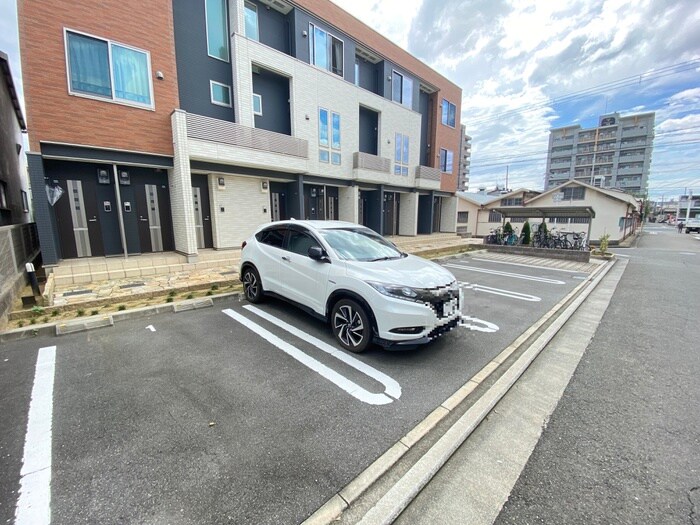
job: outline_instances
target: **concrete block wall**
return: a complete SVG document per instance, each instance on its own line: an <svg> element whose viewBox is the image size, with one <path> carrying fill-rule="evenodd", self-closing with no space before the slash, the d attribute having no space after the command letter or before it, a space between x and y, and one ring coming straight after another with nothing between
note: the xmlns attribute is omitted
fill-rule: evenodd
<svg viewBox="0 0 700 525"><path fill-rule="evenodd" d="M458 197L442 197L442 202L440 232L456 232L457 224L457 217Z"/></svg>
<svg viewBox="0 0 700 525"><path fill-rule="evenodd" d="M340 220L356 223L359 223L359 208L358 204L359 196L359 186L350 186L348 187L339 187L338 210L339 221Z"/></svg>

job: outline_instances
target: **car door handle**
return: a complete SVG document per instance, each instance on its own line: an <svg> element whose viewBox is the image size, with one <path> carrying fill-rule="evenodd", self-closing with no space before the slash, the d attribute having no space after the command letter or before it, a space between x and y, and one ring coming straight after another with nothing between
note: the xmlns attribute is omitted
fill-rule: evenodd
<svg viewBox="0 0 700 525"><path fill-rule="evenodd" d="M290 258L287 256L282 256L282 260L289 262L290 262Z"/></svg>

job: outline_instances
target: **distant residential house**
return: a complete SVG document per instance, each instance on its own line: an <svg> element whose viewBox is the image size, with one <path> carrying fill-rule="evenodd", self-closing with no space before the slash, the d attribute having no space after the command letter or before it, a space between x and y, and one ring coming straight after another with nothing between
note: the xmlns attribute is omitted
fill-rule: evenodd
<svg viewBox="0 0 700 525"><path fill-rule="evenodd" d="M25 263L33 261L38 254L38 239L35 226L31 221L31 212L28 180L23 142L23 134L27 129L10 68L8 55L0 51L0 249L0 329L3 325L7 315L18 293L25 284Z"/></svg>
<svg viewBox="0 0 700 525"><path fill-rule="evenodd" d="M539 195L539 192L522 188L513 191L487 192L483 190L478 193L469 193L459 192L458 215L458 230L463 232L466 225L466 232L476 237L483 237L487 235L494 229L504 224L503 215L495 208L506 207L515 207L522 206L525 201ZM526 219L517 217L510 221L514 227L519 227L519 223L524 223Z"/></svg>
<svg viewBox="0 0 700 525"><path fill-rule="evenodd" d="M640 202L633 196L621 190L598 188L578 181L572 180L541 194L527 200L520 207L508 208L502 206L494 207L493 210L503 214L506 220L513 222L519 217L527 217L533 225L546 220L549 230L554 228L564 231L585 232L593 243L597 242L602 235L609 234L609 243L617 244L635 232L639 223Z"/></svg>

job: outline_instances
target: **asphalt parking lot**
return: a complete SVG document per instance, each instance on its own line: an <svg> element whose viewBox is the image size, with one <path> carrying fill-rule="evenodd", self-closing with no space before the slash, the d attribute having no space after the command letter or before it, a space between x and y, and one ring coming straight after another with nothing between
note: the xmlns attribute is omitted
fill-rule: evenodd
<svg viewBox="0 0 700 525"><path fill-rule="evenodd" d="M213 308L173 314L162 314L118 323L112 327L58 337L41 337L3 344L0 348L0 392L5 408L0 414L0 469L7 474L0 481L0 523L27 512L19 485L50 480L50 487L31 486L42 505L48 505L52 523L300 523L424 418L587 277L587 273L464 256L443 262L461 281L465 299L463 325L429 345L414 350L389 352L376 348L357 356L340 351L327 326L282 302L272 300L255 307L237 299L216 303ZM42 417L50 417L51 440L39 439L33 453L40 458L36 472L20 472L28 433ZM53 370L53 386L48 394L33 386L40 348L43 372ZM30 404L45 406L47 398L53 410L31 412Z"/></svg>

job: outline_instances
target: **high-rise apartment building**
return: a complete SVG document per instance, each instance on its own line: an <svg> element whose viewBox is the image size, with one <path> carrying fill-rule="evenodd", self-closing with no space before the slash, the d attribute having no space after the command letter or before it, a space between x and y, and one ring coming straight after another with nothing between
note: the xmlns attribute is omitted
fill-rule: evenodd
<svg viewBox="0 0 700 525"><path fill-rule="evenodd" d="M285 218L338 219L364 224L383 234L411 235L456 230L456 198L460 145L460 88L328 0L109 0L89 3L66 0L19 1L19 22L30 144L29 165L36 205L36 217L45 263L73 257L176 251L195 261L199 250L236 248L262 223Z"/></svg>
<svg viewBox="0 0 700 525"><path fill-rule="evenodd" d="M458 185L459 191L468 191L469 181L471 153L471 143L472 137L466 134L466 129L465 125L461 125L461 132L460 157L460 165Z"/></svg>
<svg viewBox="0 0 700 525"><path fill-rule="evenodd" d="M644 195L646 191L653 148L655 112L621 116L617 113L600 116L598 127L584 129L577 125L552 129L550 133L545 191L572 179L578 180L597 187L617 188L636 195Z"/></svg>

